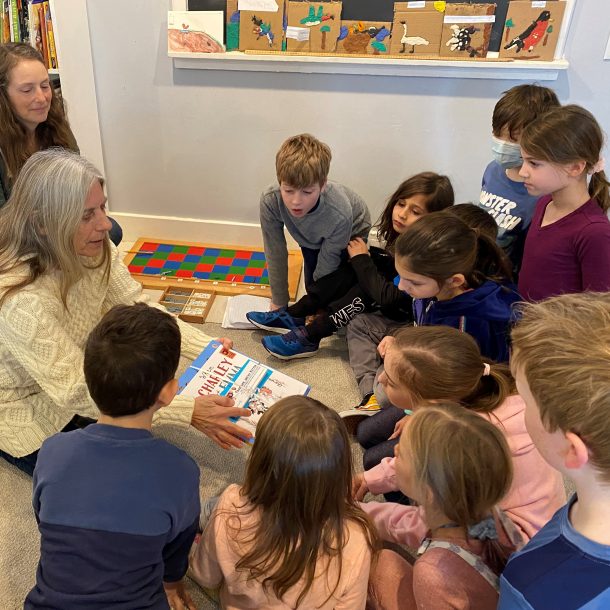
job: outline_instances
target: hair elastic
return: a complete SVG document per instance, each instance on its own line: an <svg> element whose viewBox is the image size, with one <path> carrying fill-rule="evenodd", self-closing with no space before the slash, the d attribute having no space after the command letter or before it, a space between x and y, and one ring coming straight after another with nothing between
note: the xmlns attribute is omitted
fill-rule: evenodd
<svg viewBox="0 0 610 610"><path fill-rule="evenodd" d="M484 363L484 367L482 376L489 376L491 372L491 365L488 363Z"/></svg>
<svg viewBox="0 0 610 610"><path fill-rule="evenodd" d="M596 174L594 173L599 173L605 170L605 158L601 157L588 173L591 175Z"/></svg>

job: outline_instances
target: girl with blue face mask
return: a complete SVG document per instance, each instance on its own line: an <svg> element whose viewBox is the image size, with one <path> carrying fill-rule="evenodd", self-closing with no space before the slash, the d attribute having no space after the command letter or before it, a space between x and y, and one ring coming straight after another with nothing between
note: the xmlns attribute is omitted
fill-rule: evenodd
<svg viewBox="0 0 610 610"><path fill-rule="evenodd" d="M521 85L508 90L495 106L493 114L491 151L493 160L487 167L483 177L479 205L493 217L498 225L498 243L504 250L511 260L515 278L520 270L525 239L530 224L537 198L529 194L518 174L523 162L519 143L520 135L524 128L542 114L560 104L553 90L535 85Z"/></svg>

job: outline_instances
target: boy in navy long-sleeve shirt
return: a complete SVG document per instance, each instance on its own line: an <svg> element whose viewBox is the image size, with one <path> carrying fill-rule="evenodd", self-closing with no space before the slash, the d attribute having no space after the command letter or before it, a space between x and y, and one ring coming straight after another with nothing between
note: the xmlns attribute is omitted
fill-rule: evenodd
<svg viewBox="0 0 610 610"><path fill-rule="evenodd" d="M25 609L60 608L66 610L111 608L168 610L172 600L192 604L181 582L188 565L188 554L197 530L200 509L199 492L199 468L185 452L150 434L153 414L172 400L177 390L175 375L180 355L180 332L174 318L159 310L140 303L132 306L118 306L109 311L90 335L85 349L84 366L88 388L101 413L98 422L82 430L54 435L43 443L34 474L34 509L41 535L41 556L34 587L26 598Z"/></svg>

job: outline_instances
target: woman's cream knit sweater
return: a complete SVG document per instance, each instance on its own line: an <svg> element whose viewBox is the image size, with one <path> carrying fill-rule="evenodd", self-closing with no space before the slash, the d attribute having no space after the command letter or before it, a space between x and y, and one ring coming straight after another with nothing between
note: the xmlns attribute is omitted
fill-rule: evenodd
<svg viewBox="0 0 610 610"><path fill-rule="evenodd" d="M99 413L88 392L83 373L84 346L89 333L111 307L118 304L131 304L146 299L139 284L132 279L116 248L112 247L112 262L109 282L104 281L103 269L88 270L84 278L70 289L67 300L67 309L62 305L57 274L47 274L7 299L0 309L0 449L15 457L21 457L38 450L45 439L65 427L75 414L97 418ZM157 412L155 420L186 426L190 424L193 408L193 399L177 396L171 404ZM194 359L211 338L179 320L182 337L182 356ZM0 277L0 294L6 285L13 284L15 277Z"/></svg>

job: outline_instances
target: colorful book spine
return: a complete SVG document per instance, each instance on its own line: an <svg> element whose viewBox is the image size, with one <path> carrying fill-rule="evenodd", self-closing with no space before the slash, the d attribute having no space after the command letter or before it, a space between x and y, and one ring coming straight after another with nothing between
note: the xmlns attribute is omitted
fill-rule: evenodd
<svg viewBox="0 0 610 610"><path fill-rule="evenodd" d="M45 0L44 4L45 8L45 15L47 35L48 48L49 60L49 67L54 69L58 69L58 65L54 35L53 24L49 4Z"/></svg>
<svg viewBox="0 0 610 610"><path fill-rule="evenodd" d="M50 68L48 50L47 36L44 6L43 4L38 4L37 7L38 19L40 24L41 34L41 40L43 51L42 53L46 68Z"/></svg>
<svg viewBox="0 0 610 610"><path fill-rule="evenodd" d="M10 30L10 40L13 42L21 42L20 32L19 15L18 11L17 0L10 0L9 8Z"/></svg>

